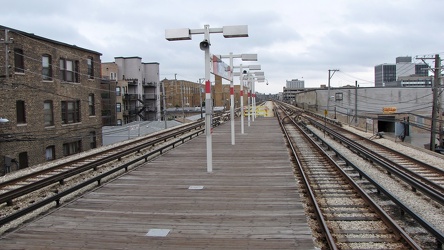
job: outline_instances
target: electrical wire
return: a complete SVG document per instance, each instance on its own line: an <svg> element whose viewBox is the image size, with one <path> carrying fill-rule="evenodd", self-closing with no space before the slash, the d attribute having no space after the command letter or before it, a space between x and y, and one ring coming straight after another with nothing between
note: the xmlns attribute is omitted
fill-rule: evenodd
<svg viewBox="0 0 444 250"><path fill-rule="evenodd" d="M370 84L375 84L375 82L360 78L352 75L341 70L337 72L345 75L356 80L359 80L365 83ZM353 83L354 83L354 81L350 81Z"/></svg>

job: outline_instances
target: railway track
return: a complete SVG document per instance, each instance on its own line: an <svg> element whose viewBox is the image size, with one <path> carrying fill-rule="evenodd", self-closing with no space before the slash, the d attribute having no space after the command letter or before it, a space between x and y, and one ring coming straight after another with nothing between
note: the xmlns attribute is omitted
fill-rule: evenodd
<svg viewBox="0 0 444 250"><path fill-rule="evenodd" d="M286 114L280 109L277 114L294 157L295 162L306 189L306 193L310 200L326 245L331 249L354 249L358 248L373 249L383 248L388 249L422 249L368 196L364 190L360 188L314 140Z"/></svg>
<svg viewBox="0 0 444 250"><path fill-rule="evenodd" d="M330 136L356 153L363 158L372 162L384 168L388 175L393 174L411 186L413 191L418 190L440 204L444 206L444 170L420 161L414 158L377 143L369 139L353 133L345 129L338 127L326 127L318 120L308 117L306 117L312 125L325 132Z"/></svg>
<svg viewBox="0 0 444 250"><path fill-rule="evenodd" d="M350 131L341 129L342 126L335 121L327 120L320 116L305 112L290 105L285 105L284 109L291 118L299 120L307 132L320 143L325 150L333 151L335 159L342 161L348 168L348 173L356 178L364 179L376 188L377 194L373 197L378 200L385 210L402 225L410 231L411 235L427 249L435 245L434 249L442 249L444 241L444 235L441 220L443 211L441 201L440 182L434 183L432 182L441 176L440 169L429 165L417 160L412 157L404 155L388 147L383 147L382 154L373 153L371 145L358 146L366 140L378 147L378 143L361 136L356 135ZM414 164L423 166L428 172L425 176L421 176L426 170L416 172L419 167L404 168L403 165L415 166ZM352 154L358 155L363 160L359 161ZM415 169L411 175L407 174L411 169ZM393 151L393 154L387 154L386 151ZM395 167L396 161L401 164ZM432 175L431 181L426 179ZM388 198L389 204L383 200ZM439 171L434 173L435 169ZM313 127L308 126L310 123ZM433 183L428 185L426 183Z"/></svg>
<svg viewBox="0 0 444 250"><path fill-rule="evenodd" d="M72 177L90 170L97 170L99 167L117 160L118 162L125 156L145 150L149 150L157 145L194 131L198 131L197 135L204 132L202 128L203 122L196 122L185 126L178 130L170 130L156 134L155 136L141 137L141 138L90 154L85 155L80 157L76 157L66 161L62 161L54 166L35 172L20 176L16 178L0 183L0 204L5 202L9 205L13 205L13 200L22 196L54 184L59 183L63 185L65 180Z"/></svg>
<svg viewBox="0 0 444 250"><path fill-rule="evenodd" d="M114 178L130 168L139 165L141 161L146 161L192 139L205 132L205 124L202 120L193 123L189 123L180 127L160 132L154 135L142 137L101 149L100 148L91 153L85 153L53 163L50 167L11 179L0 183L0 227L3 233L8 228L15 227L23 221L34 217L38 214L51 207L54 202L58 207L62 200L68 200L82 193L85 188L90 189L95 182L100 186L102 181ZM228 119L228 114L223 113L213 117L213 127L217 126ZM35 215L33 211L40 211Z"/></svg>

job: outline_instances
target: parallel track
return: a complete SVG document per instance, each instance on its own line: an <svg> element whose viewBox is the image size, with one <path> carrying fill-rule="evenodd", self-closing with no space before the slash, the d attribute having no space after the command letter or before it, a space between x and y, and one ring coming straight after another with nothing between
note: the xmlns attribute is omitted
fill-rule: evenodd
<svg viewBox="0 0 444 250"><path fill-rule="evenodd" d="M297 125L298 124L280 109L277 114L295 160L300 176L303 181L315 212L320 227L327 245L331 249L351 249L355 248L376 249L383 247L389 249L403 249L407 247L413 249L421 249L357 184L336 164L316 142Z"/></svg>
<svg viewBox="0 0 444 250"><path fill-rule="evenodd" d="M314 126L324 131L336 140L340 142L364 158L373 162L384 168L388 174L393 174L404 181L411 186L414 191L418 190L444 206L444 170L425 163L368 139L341 128L337 127L326 127L320 122L312 118L306 117Z"/></svg>
<svg viewBox="0 0 444 250"><path fill-rule="evenodd" d="M177 130L170 130L157 134L154 136L142 137L124 144L80 157L65 161L48 168L0 183L0 204L5 202L12 206L13 200L17 198L51 185L57 183L63 184L65 179L75 176L89 170L94 169L94 170L103 165L117 160L121 160L122 157L151 148L159 144L193 131L200 133L204 133L203 122L196 122L185 126Z"/></svg>

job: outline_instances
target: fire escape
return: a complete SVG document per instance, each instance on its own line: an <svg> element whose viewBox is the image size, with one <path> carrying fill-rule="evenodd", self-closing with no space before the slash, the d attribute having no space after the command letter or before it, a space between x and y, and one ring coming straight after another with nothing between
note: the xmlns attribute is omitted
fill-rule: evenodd
<svg viewBox="0 0 444 250"><path fill-rule="evenodd" d="M148 82L142 81L142 95L139 95L138 90L138 79L127 79L128 83L128 90L124 97L125 112L124 110L125 123L129 123L137 120L138 116L142 121L152 120L156 120L157 111L156 104L157 97L156 94L156 82Z"/></svg>

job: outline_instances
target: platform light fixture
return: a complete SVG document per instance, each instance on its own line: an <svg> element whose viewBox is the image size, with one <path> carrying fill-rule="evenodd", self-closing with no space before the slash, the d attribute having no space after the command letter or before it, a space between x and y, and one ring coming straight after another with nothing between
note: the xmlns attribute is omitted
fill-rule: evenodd
<svg viewBox="0 0 444 250"><path fill-rule="evenodd" d="M245 77L247 77L247 83L248 81L248 73L247 69L250 71L261 70L261 65L242 65L241 63L241 65L237 67L235 66L232 68L238 68L241 70L238 72L234 72L233 75L236 76L240 76L240 89L241 117L241 134L244 134L244 106L243 95L244 97L243 90Z"/></svg>
<svg viewBox="0 0 444 250"><path fill-rule="evenodd" d="M252 116L253 123L256 117L256 96L255 87L256 81L260 82L264 82L265 80L265 76L263 71L257 71L252 74L253 76L251 86L251 92L252 90L251 97L251 101L253 113Z"/></svg>
<svg viewBox="0 0 444 250"><path fill-rule="evenodd" d="M233 78L231 78L230 83L230 105L231 135L231 141L232 145L235 145L235 134L234 119L235 121L234 114L234 85ZM233 59L236 58L241 58L243 62L244 61L257 61L257 54L233 54L231 51L229 55L219 55L216 57L223 58L229 58L230 62L230 69L233 74Z"/></svg>
<svg viewBox="0 0 444 250"><path fill-rule="evenodd" d="M206 94L205 109L205 129L206 137L207 159L207 172L211 173L212 171L212 108L211 92L210 71L210 45L211 47L210 38L210 33L222 33L225 38L231 38L248 37L248 25L224 26L221 28L211 28L208 24L202 29L191 29L187 28L175 29L165 29L165 37L168 41L191 40L192 35L200 34L204 34L204 40L199 45L205 54L205 90Z"/></svg>

